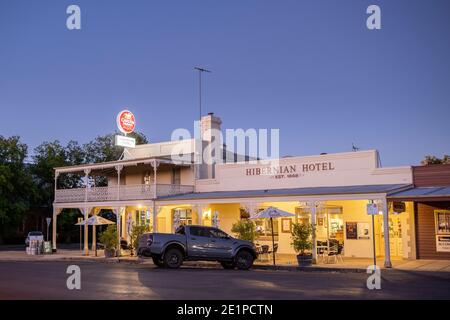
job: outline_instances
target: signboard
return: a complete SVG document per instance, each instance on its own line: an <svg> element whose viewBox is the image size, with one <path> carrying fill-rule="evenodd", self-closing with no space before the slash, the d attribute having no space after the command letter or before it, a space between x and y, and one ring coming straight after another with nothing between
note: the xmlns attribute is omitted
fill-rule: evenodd
<svg viewBox="0 0 450 320"><path fill-rule="evenodd" d="M379 211L377 205L373 203L369 204L367 204L367 214L370 215L378 215L379 213Z"/></svg>
<svg viewBox="0 0 450 320"><path fill-rule="evenodd" d="M393 212L394 214L398 214L402 213L406 211L406 206L405 202L393 202Z"/></svg>
<svg viewBox="0 0 450 320"><path fill-rule="evenodd" d="M133 132L135 128L135 117L133 113L128 110L122 110L117 116L116 120L118 129L124 134L128 134Z"/></svg>
<svg viewBox="0 0 450 320"><path fill-rule="evenodd" d="M51 222L51 218L49 217L46 218L47 226L49 226Z"/></svg>
<svg viewBox="0 0 450 320"><path fill-rule="evenodd" d="M360 239L370 239L369 227L369 223L363 222L358 222L357 227L357 238Z"/></svg>
<svg viewBox="0 0 450 320"><path fill-rule="evenodd" d="M436 238L436 251L439 252L450 252L450 235L437 235Z"/></svg>
<svg viewBox="0 0 450 320"><path fill-rule="evenodd" d="M115 138L115 145L129 148L135 148L136 144L135 139L133 138L120 135L116 135Z"/></svg>
<svg viewBox="0 0 450 320"><path fill-rule="evenodd" d="M357 239L357 223L355 222L346 222L346 238L349 239Z"/></svg>

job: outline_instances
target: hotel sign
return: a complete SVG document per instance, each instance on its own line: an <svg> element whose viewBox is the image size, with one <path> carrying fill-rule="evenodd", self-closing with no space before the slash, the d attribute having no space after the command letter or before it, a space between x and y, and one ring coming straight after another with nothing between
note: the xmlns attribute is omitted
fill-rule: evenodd
<svg viewBox="0 0 450 320"><path fill-rule="evenodd" d="M129 148L135 148L136 144L135 139L133 138L120 135L116 135L115 138L115 145Z"/></svg>
<svg viewBox="0 0 450 320"><path fill-rule="evenodd" d="M124 134L128 134L133 132L135 128L135 117L133 113L128 110L122 110L117 116L116 120L118 129Z"/></svg>
<svg viewBox="0 0 450 320"><path fill-rule="evenodd" d="M312 172L331 171L335 170L334 165L330 162L320 162L316 163L312 163L299 165L290 165L270 166L251 168L245 169L245 176L270 176L277 179L290 178L297 178L305 173Z"/></svg>

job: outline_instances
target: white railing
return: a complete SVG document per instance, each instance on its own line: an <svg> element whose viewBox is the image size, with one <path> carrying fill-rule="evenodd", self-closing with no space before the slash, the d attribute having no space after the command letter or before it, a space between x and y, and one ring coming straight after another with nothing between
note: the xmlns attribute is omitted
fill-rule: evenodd
<svg viewBox="0 0 450 320"><path fill-rule="evenodd" d="M119 189L118 186L96 187L88 188L86 195L86 188L62 189L55 190L55 202L59 203L80 202L85 202L86 200L90 202L124 200L145 200L153 199L155 195L155 185L148 185L143 184L139 185L121 185L120 187L119 198L118 193ZM160 197L194 192L194 186L186 185L164 184L156 184L157 197Z"/></svg>
<svg viewBox="0 0 450 320"><path fill-rule="evenodd" d="M186 185L166 184L157 184L156 186L157 192L157 196L160 197L175 195L181 194L185 194L194 192L194 187L192 186Z"/></svg>

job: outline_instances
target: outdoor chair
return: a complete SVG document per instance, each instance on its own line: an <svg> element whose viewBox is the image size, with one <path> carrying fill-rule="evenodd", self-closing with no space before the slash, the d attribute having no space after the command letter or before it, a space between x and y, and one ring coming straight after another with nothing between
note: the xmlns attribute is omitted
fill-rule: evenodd
<svg viewBox="0 0 450 320"><path fill-rule="evenodd" d="M332 245L334 246L331 246L327 256L327 263L329 263L329 258L332 257L334 262L332 263L336 263L340 260L343 264L342 251L343 253L343 245L335 244Z"/></svg>
<svg viewBox="0 0 450 320"><path fill-rule="evenodd" d="M269 251L269 246L267 245L263 245L258 248L258 260L263 261L268 261L269 259L269 255L268 257Z"/></svg>

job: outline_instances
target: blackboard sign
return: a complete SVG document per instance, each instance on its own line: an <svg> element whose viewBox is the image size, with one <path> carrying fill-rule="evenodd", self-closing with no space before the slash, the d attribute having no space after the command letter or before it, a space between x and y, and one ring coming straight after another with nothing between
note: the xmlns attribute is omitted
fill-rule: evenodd
<svg viewBox="0 0 450 320"><path fill-rule="evenodd" d="M357 222L346 222L346 238L349 239L357 239Z"/></svg>

